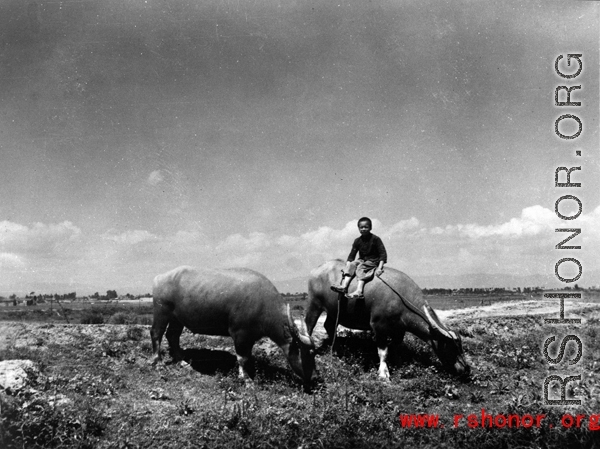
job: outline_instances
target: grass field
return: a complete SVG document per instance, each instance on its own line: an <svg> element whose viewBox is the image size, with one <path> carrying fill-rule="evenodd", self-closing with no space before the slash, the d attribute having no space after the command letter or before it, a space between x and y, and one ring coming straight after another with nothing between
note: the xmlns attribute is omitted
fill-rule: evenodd
<svg viewBox="0 0 600 449"><path fill-rule="evenodd" d="M238 379L232 339L193 335L185 330L181 341L190 365L149 365L151 350L149 331L150 303L128 302L78 305L65 303L56 314L58 304L23 307L18 310L0 309L1 360L26 359L34 361L40 372L30 374L30 387L12 394L0 393L0 448L46 447L119 448L173 447L340 448L350 447L585 448L600 447L600 432L589 429L589 416L600 413L600 351L597 340L600 334L600 312L598 308L581 310L585 325L547 326L540 317L525 316L448 320L449 327L462 333L464 349L473 371L469 379L458 379L444 372L429 346L410 335L394 354L390 365L391 383L377 379L378 353L369 333L340 333L333 356L327 348L318 354L317 362L321 383L312 395L304 394L279 349L267 339L257 343L254 352L256 371L254 387L248 387ZM544 379L551 373L582 374L582 381L570 383L569 392L583 399L581 406L548 406L542 401ZM579 334L585 345L582 357L575 368L566 364L566 359L573 357L573 347L567 345L565 362L550 367L541 350L547 335ZM480 417L483 410L490 415L545 415L539 427L469 428L466 416ZM424 413L439 416L437 428L402 427L401 415ZM428 298L434 308L445 308L454 302L468 308L488 298ZM565 429L560 422L564 415L583 415L580 428ZM80 324L82 320L100 316L101 324ZM302 304L296 300L294 315L300 316ZM552 388L554 398L560 393ZM507 298L490 298L496 302Z"/></svg>

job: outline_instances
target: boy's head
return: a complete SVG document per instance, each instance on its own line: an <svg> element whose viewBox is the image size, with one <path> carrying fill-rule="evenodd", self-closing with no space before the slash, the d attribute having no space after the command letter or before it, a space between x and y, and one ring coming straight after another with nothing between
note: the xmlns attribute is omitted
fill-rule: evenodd
<svg viewBox="0 0 600 449"><path fill-rule="evenodd" d="M369 234L372 228L372 224L371 220L367 217L363 217L359 219L357 224L360 234L363 235Z"/></svg>

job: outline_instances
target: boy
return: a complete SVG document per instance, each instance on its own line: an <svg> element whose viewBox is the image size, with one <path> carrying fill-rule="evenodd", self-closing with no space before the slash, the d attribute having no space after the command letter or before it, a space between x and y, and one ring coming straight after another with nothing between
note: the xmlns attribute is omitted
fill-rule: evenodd
<svg viewBox="0 0 600 449"><path fill-rule="evenodd" d="M331 289L336 292L345 294L348 299L364 299L363 291L365 283L373 279L374 275L380 276L383 272L383 266L387 261L387 253L382 241L379 237L371 233L372 223L368 217L361 217L358 222L358 228L361 235L353 243L351 251L348 257L344 272L341 286L336 285L332 285ZM355 274L358 279L357 287L354 293L347 294L347 288ZM359 253L359 258L355 260L357 253Z"/></svg>

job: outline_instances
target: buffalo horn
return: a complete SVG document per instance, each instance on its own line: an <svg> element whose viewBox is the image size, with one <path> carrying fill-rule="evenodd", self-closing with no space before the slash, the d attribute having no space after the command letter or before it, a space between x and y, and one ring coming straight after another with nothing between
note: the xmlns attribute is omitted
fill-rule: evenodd
<svg viewBox="0 0 600 449"><path fill-rule="evenodd" d="M297 327L291 315L290 309L290 305L287 304L286 312L290 328L295 338L296 338L304 345L309 346L313 346L314 344L305 327L301 330Z"/></svg>
<svg viewBox="0 0 600 449"><path fill-rule="evenodd" d="M305 345L310 346L314 346L314 343L311 337L308 333L308 330L305 322L303 318L301 321L301 329L299 330L299 334L301 342Z"/></svg>
<svg viewBox="0 0 600 449"><path fill-rule="evenodd" d="M455 339L449 332L441 328L438 324L432 317L429 312L428 308L425 306L423 306L423 309L431 326L438 331L443 335L453 340Z"/></svg>

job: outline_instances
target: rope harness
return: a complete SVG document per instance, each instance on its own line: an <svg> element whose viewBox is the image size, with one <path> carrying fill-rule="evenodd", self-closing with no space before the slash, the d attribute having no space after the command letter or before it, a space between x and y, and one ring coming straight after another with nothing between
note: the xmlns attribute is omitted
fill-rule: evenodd
<svg viewBox="0 0 600 449"><path fill-rule="evenodd" d="M393 293L397 295L402 302L407 308L420 317L431 327L432 326L428 319L419 308L414 305L407 300L397 291L379 275L376 275L377 278L390 289ZM331 355L333 355L333 349L335 342L337 334L337 329L339 322L341 303L341 301L344 293L338 293L338 302L337 313L334 331L334 334L331 347ZM342 283L345 276L351 276L343 271L341 269L342 275ZM425 302L429 308L429 304L425 301Z"/></svg>
<svg viewBox="0 0 600 449"><path fill-rule="evenodd" d="M341 305L341 301L344 294L340 292L338 292L338 303L336 320L334 330L334 335L332 341L330 352L331 357L333 357L333 350L337 334L337 329L339 322L340 311ZM346 276L350 276L343 271L345 270L341 270L342 274L341 284L343 284L344 277Z"/></svg>
<svg viewBox="0 0 600 449"><path fill-rule="evenodd" d="M420 309L419 309L411 303L408 301L401 295L391 286L380 276L377 276L384 284L398 296L404 305L408 308L414 313L421 317L424 321L430 325L429 321L426 316L424 316Z"/></svg>
<svg viewBox="0 0 600 449"><path fill-rule="evenodd" d="M391 286L383 279L379 276L376 276L388 287L400 298L404 305L408 308L414 313L421 317L425 321L429 327L430 331L438 326L445 332L447 332L451 339L455 341L456 336L441 323L435 324L432 316L431 320L426 316L424 316L420 309L405 299ZM426 307L433 311L428 302L424 300ZM438 332L440 331L438 328Z"/></svg>
<svg viewBox="0 0 600 449"><path fill-rule="evenodd" d="M333 350L337 334L337 329L339 322L340 309L341 303L342 293L338 293L338 303L336 321L334 330L334 334L331 347L330 352L331 357L333 357Z"/></svg>
<svg viewBox="0 0 600 449"><path fill-rule="evenodd" d="M432 330L433 325L420 309L406 299L395 289L379 275L375 275L378 279L390 289L402 302L408 309L423 319ZM334 333L331 346L330 353L333 357L333 350L335 343L337 335L337 328L339 324L340 311L342 298L344 294L340 292L338 294L338 303ZM343 284L343 280L345 276L351 276L343 271L341 269L342 275L341 285ZM430 308L429 304L425 301L426 306Z"/></svg>

